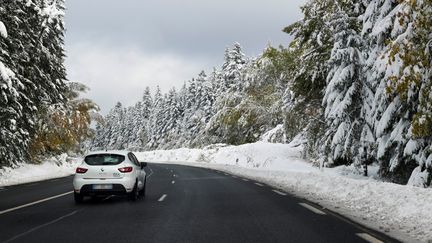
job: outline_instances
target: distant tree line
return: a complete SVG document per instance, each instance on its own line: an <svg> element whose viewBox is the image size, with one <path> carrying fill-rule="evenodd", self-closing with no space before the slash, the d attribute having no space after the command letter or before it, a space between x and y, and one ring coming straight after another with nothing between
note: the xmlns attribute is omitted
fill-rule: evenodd
<svg viewBox="0 0 432 243"><path fill-rule="evenodd" d="M155 149L183 147L197 147L217 143L241 144L257 141L262 134L283 122L281 114L282 105L281 98L286 87L280 77L267 77L265 72L271 65L267 58L259 59L247 59L241 49L240 45L236 43L232 48L226 50L225 61L220 69L214 69L209 75L203 71L195 78L185 83L180 90L171 89L168 93L162 94L158 87L153 96L148 87L145 91L142 100L131 107L124 107L119 103L106 115L104 122L97 125L96 135L91 144L92 149L102 148L117 149Z"/></svg>
<svg viewBox="0 0 432 243"><path fill-rule="evenodd" d="M92 101L79 99L79 93L86 90L84 85L66 81L66 71L64 65L64 2L60 0L15 0L13 1L1 1L0 8L0 166L12 166L24 162L37 162L46 157L78 149L81 142L92 134L89 124L91 119L90 113L98 108Z"/></svg>
<svg viewBox="0 0 432 243"><path fill-rule="evenodd" d="M202 73L188 82L178 91L173 89L166 94L162 94L159 89L152 96L148 88L144 93L143 99L134 106L125 108L119 102L98 126L96 135L91 144L92 148L109 148L164 149L180 147L199 147L216 143L239 144L254 142L264 137L272 137L273 142L288 142L299 134L305 138L305 153L323 166L354 165L359 167L374 163L379 164L381 177L399 183L406 183L409 179L417 185L426 186L431 185L432 159L432 63L432 0L407 1L385 0L309 0L302 8L303 18L283 30L294 37L288 47L269 47L257 58L246 58L237 43L226 51L224 64L208 74Z"/></svg>

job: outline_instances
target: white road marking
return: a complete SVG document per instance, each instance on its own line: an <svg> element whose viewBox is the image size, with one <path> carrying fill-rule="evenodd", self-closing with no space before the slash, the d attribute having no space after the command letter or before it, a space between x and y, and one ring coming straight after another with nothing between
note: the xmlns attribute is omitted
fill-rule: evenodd
<svg viewBox="0 0 432 243"><path fill-rule="evenodd" d="M242 180L247 182L248 181L250 180L243 178Z"/></svg>
<svg viewBox="0 0 432 243"><path fill-rule="evenodd" d="M175 184L175 181L174 180L170 183Z"/></svg>
<svg viewBox="0 0 432 243"><path fill-rule="evenodd" d="M379 240L376 238L366 233L357 233L356 235L361 238L367 241L367 242L374 243L383 243L383 241Z"/></svg>
<svg viewBox="0 0 432 243"><path fill-rule="evenodd" d="M148 178L154 173L152 169L150 168L149 168L151 172L147 177Z"/></svg>
<svg viewBox="0 0 432 243"><path fill-rule="evenodd" d="M186 178L178 179L183 181L196 180L205 180L220 179L226 179L226 177L219 176L216 176L212 177L196 177Z"/></svg>
<svg viewBox="0 0 432 243"><path fill-rule="evenodd" d="M274 192L280 195L286 196L287 194L283 192L276 190L271 190Z"/></svg>
<svg viewBox="0 0 432 243"><path fill-rule="evenodd" d="M164 194L161 196L162 197L157 200L160 202L164 201L164 200L167 196L167 194Z"/></svg>
<svg viewBox="0 0 432 243"><path fill-rule="evenodd" d="M326 215L326 213L308 204L304 203L299 203L300 205L313 212L320 215Z"/></svg>
<svg viewBox="0 0 432 243"><path fill-rule="evenodd" d="M264 185L260 183L255 182L254 184L258 186L263 187Z"/></svg>
<svg viewBox="0 0 432 243"><path fill-rule="evenodd" d="M176 173L175 175L174 173L173 177L177 177Z"/></svg>
<svg viewBox="0 0 432 243"><path fill-rule="evenodd" d="M65 196L74 192L72 191L64 193L54 196L39 200L29 203L23 205L8 209L1 211L0 210L0 215L13 211L23 208L38 204L44 202L61 197Z"/></svg>
<svg viewBox="0 0 432 243"><path fill-rule="evenodd" d="M56 219L46 223L30 229L30 230L27 231L13 237L3 242L5 243L13 241L21 237L33 232L46 226L50 225L59 221L63 219L71 216L77 213L80 210L76 210L66 215L60 217Z"/></svg>

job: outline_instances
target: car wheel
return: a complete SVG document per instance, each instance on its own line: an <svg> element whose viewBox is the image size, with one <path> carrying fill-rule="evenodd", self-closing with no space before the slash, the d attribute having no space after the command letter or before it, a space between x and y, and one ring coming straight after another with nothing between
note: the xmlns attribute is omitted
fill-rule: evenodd
<svg viewBox="0 0 432 243"><path fill-rule="evenodd" d="M137 187L137 183L135 183L133 190L130 192L129 197L131 200L135 201L137 200L139 196L139 192Z"/></svg>
<svg viewBox="0 0 432 243"><path fill-rule="evenodd" d="M76 203L78 204L83 202L83 195L78 193L74 192L74 199L75 203Z"/></svg>
<svg viewBox="0 0 432 243"><path fill-rule="evenodd" d="M146 189L146 178L145 178L143 187L140 191L140 194L139 195L143 197L145 197Z"/></svg>

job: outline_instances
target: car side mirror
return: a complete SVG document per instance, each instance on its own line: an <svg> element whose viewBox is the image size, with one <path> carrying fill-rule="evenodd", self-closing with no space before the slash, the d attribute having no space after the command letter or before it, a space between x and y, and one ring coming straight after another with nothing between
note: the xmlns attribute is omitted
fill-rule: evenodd
<svg viewBox="0 0 432 243"><path fill-rule="evenodd" d="M140 162L141 168L142 169L147 166L147 162Z"/></svg>

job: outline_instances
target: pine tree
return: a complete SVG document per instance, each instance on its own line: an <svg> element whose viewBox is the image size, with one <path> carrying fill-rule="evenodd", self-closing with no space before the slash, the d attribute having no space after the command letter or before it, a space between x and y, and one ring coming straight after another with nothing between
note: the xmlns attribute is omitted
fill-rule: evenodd
<svg viewBox="0 0 432 243"><path fill-rule="evenodd" d="M222 72L224 83L224 90L229 89L234 89L240 92L244 86L244 84L241 79L242 77L242 69L246 63L245 56L239 43L234 43L233 48L226 49L225 54L224 62L222 66Z"/></svg>
<svg viewBox="0 0 432 243"><path fill-rule="evenodd" d="M242 143L236 140L240 139L238 123L241 116L237 113L239 112L232 108L236 107L241 102L244 92L244 88L247 86L245 78L244 67L247 66L247 62L239 44L235 43L233 49L227 49L225 53L225 59L221 69L221 78L222 85L219 85L220 89L215 92L218 94L223 94L223 96L218 96L215 103L216 111L215 115L211 118L205 132L211 135L209 136L217 137L222 142L233 144Z"/></svg>
<svg viewBox="0 0 432 243"><path fill-rule="evenodd" d="M66 77L64 63L63 37L64 33L63 16L64 5L62 0L54 1L7 1L0 6L0 16L2 33L0 39L1 50L0 54L1 84L1 97L2 101L0 105L1 115L0 150L1 164L14 164L28 159L28 142L35 135L37 119L54 104L61 106L65 104L67 100L64 96L68 89L65 83Z"/></svg>
<svg viewBox="0 0 432 243"><path fill-rule="evenodd" d="M432 56L430 51L432 38L430 34L432 30L432 1L407 1L398 4L397 20L399 24L395 26L392 32L394 38L390 45L389 56L389 65L393 67L393 76L390 76L387 85L387 92L393 100L399 100L400 104L398 110L401 114L396 129L401 132L400 138L393 142L399 150L397 163L390 161L390 168L382 168L382 173L388 173L395 181L404 182L410 177L410 183L420 186L428 186L432 178L431 174L432 170L431 140L430 135L432 135L430 122L432 110L430 95L431 89Z"/></svg>
<svg viewBox="0 0 432 243"><path fill-rule="evenodd" d="M213 88L212 84L208 79L204 71L202 71L196 79L192 79L188 84L185 94L185 98L184 117L182 123L182 137L186 146L191 146L201 145L202 142L199 135L203 133L207 123L213 114L213 106L215 98L213 92Z"/></svg>
<svg viewBox="0 0 432 243"><path fill-rule="evenodd" d="M285 92L285 98L291 101L286 110L285 124L292 124L292 120L297 120L296 115L300 113L307 124L304 130L304 135L307 139L305 146L305 152L310 156L316 159L320 155L316 152L321 145L321 140L326 130L326 124L323 111L321 106L329 69L328 63L334 43L332 29L330 25L332 16L334 12L334 1L320 0L310 0L301 8L304 16L301 20L285 28L283 31L294 36L294 40L289 44L295 59L293 62L296 66L290 76L292 80L290 85Z"/></svg>
<svg viewBox="0 0 432 243"><path fill-rule="evenodd" d="M409 106L401 104L401 96L397 95L392 95L389 91L388 83L393 75L398 72L400 64L400 60L396 60L393 64L390 63L391 57L391 49L389 44L404 32L407 26L403 22L399 13L403 5L394 1L386 1L370 1L363 16L363 34L369 40L367 65L365 70L366 78L366 85L374 95L372 99L368 96L369 105L365 105L364 112L367 122L372 129L373 136L367 134L368 140L376 139L372 146L367 146L372 158L380 163L380 174L393 180L393 181L403 183L407 175L403 175L413 167L412 162L402 163L405 144L409 141L407 135L410 125L410 115Z"/></svg>
<svg viewBox="0 0 432 243"><path fill-rule="evenodd" d="M16 61L14 51L19 45L19 37L17 32L12 28L22 22L22 16L18 16L22 6L13 2L5 2L0 8L0 29L1 27L0 36L0 159L0 166L14 164L23 161L26 155L25 149L29 141L29 128L31 125L30 114L24 112L26 105L31 105L30 100L26 99L25 95L23 94L24 86L16 72L18 71L15 65Z"/></svg>
<svg viewBox="0 0 432 243"><path fill-rule="evenodd" d="M151 111L149 119L149 135L150 139L146 146L146 147L151 149L158 148L159 145L161 141L160 140L163 135L163 127L161 122L163 118L162 117L162 111L165 103L160 89L158 85L154 96L154 102Z"/></svg>
<svg viewBox="0 0 432 243"><path fill-rule="evenodd" d="M361 91L363 87L362 80L363 57L362 48L362 39L359 33L360 29L360 24L358 20L359 10L359 3L336 1L335 4L337 9L333 15L330 23L334 32L334 44L328 64L331 68L327 77L327 84L323 101L323 105L325 108L324 116L327 123L327 130L323 138L322 155L330 164L343 164L360 163L358 154L360 146L359 142L360 138L361 127L363 127L363 121L360 115L362 100Z"/></svg>
<svg viewBox="0 0 432 243"><path fill-rule="evenodd" d="M171 88L165 98L165 105L162 111L162 121L163 130L162 143L167 147L175 147L176 141L180 136L181 128L181 121L183 117L183 111L181 103L179 102L179 98L175 89L176 88Z"/></svg>

